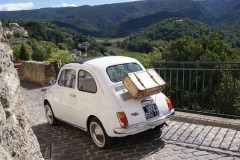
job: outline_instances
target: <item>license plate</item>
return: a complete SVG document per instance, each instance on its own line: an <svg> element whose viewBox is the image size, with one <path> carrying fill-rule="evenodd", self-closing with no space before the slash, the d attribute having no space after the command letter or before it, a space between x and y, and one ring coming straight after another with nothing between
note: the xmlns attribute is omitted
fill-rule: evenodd
<svg viewBox="0 0 240 160"><path fill-rule="evenodd" d="M153 104L149 105L143 107L145 113L146 119L149 119L159 115L159 111L156 105L157 104Z"/></svg>

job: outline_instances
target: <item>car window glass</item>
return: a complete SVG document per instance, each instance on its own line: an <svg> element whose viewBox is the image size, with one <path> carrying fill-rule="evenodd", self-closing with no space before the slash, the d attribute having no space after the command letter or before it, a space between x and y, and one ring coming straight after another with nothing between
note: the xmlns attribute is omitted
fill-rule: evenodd
<svg viewBox="0 0 240 160"><path fill-rule="evenodd" d="M107 70L108 75L111 80L111 81L116 82L122 81L126 74L129 73L138 71L142 70L140 66L138 64L134 63L128 63L124 64L120 64L108 67Z"/></svg>
<svg viewBox="0 0 240 160"><path fill-rule="evenodd" d="M128 72L129 73L139 71L141 70L140 66L134 63L130 63L126 65L125 65Z"/></svg>
<svg viewBox="0 0 240 160"><path fill-rule="evenodd" d="M96 93L97 92L97 88L96 83L94 79L90 73L86 71L82 70L79 71L78 84L78 89L81 91L93 93Z"/></svg>
<svg viewBox="0 0 240 160"><path fill-rule="evenodd" d="M66 69L62 70L58 83L60 86L63 86L71 88L75 88L76 80L76 71L72 69Z"/></svg>

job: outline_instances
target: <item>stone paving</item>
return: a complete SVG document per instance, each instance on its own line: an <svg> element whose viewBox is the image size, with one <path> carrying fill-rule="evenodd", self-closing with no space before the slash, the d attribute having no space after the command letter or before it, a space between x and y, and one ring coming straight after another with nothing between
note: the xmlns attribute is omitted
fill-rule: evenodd
<svg viewBox="0 0 240 160"><path fill-rule="evenodd" d="M194 159L218 159L229 160L240 159L240 131L232 129L212 126L200 125L175 121L168 121L169 125L164 127L161 131L151 130L133 136L129 136L122 138L117 138L114 140L114 144L111 148L106 150L98 149L92 141L89 134L79 129L62 122L58 125L54 127L47 124L44 115L43 105L42 103L44 95L44 88L32 83L21 82L21 89L32 128L37 137L40 144L42 153L45 159L64 160L79 160L84 159L95 160L107 159L118 160L118 159L122 160L126 159L133 160L143 159L144 160L155 160Z"/></svg>

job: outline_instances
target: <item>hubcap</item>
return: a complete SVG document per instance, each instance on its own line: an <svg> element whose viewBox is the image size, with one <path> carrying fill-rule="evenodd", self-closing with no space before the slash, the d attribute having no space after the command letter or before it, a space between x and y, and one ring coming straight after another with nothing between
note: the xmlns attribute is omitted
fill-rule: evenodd
<svg viewBox="0 0 240 160"><path fill-rule="evenodd" d="M95 122L91 122L90 127L90 133L93 140L98 147L103 147L105 144L105 138L104 133L102 128L99 124Z"/></svg>
<svg viewBox="0 0 240 160"><path fill-rule="evenodd" d="M50 105L46 105L45 110L46 117L49 123L52 124L53 122L53 115L50 107L48 106Z"/></svg>

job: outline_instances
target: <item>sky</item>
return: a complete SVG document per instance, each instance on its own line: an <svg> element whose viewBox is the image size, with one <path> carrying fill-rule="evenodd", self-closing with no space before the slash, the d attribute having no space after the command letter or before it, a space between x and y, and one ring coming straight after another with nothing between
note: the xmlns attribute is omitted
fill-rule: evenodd
<svg viewBox="0 0 240 160"><path fill-rule="evenodd" d="M107 4L116 3L127 2L136 1L134 0L0 0L0 11L5 11L24 10L35 9L53 7L75 7L85 5L94 5Z"/></svg>

